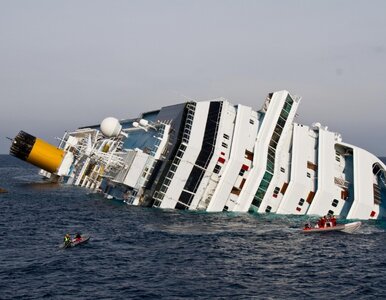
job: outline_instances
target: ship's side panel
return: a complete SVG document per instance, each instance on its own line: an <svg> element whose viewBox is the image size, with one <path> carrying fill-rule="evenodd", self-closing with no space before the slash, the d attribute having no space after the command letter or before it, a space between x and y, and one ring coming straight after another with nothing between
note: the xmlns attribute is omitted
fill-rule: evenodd
<svg viewBox="0 0 386 300"><path fill-rule="evenodd" d="M239 196L243 189L246 181L250 175L253 166L254 152L254 147L260 123L259 122L258 113L252 110L249 121L248 136L246 147L244 152L244 156L241 167L239 171L237 179L232 189L228 199L224 208L224 210L235 211L237 212L240 211L240 206L244 206L245 199Z"/></svg>
<svg viewBox="0 0 386 300"><path fill-rule="evenodd" d="M336 142L334 148L335 152L334 163L334 173L335 171L334 180L334 198L330 200L330 205L328 213L333 215L335 214L340 215L346 217L350 210L354 199L353 184L353 148L340 142L340 136L341 135L337 134L337 138L338 142Z"/></svg>
<svg viewBox="0 0 386 300"><path fill-rule="evenodd" d="M310 214L327 215L331 209L332 202L339 194L339 189L334 182L334 178L337 177L339 172L337 162L335 158L335 152L336 134L328 131L324 128L320 128L319 131L318 156L318 170L317 191L307 213Z"/></svg>
<svg viewBox="0 0 386 300"><path fill-rule="evenodd" d="M153 167L145 188L142 194L140 192L137 197L139 197L138 201L140 205L149 206L159 206L163 198L164 194L160 192L160 188L164 189L163 184L166 175L170 172L171 162L179 149L188 123L191 124L193 117L196 104L195 102L189 102L165 107L161 109L155 119L156 123L166 124L165 129L169 128L168 132L164 132L168 136L164 149L161 153L160 159L157 162Z"/></svg>
<svg viewBox="0 0 386 300"><path fill-rule="evenodd" d="M230 152L231 154L221 177L207 209L210 212L222 211L226 205L226 210L231 210L235 209L230 204L237 202L237 198L235 200L227 203L230 199L231 195L235 197L242 190L243 176L247 177L245 173L247 173L251 165L252 153L252 146L256 137L258 122L255 113L253 117L251 108L246 106L238 105L235 125L233 134L233 138ZM240 178L240 184L235 182ZM246 152L251 154L246 156ZM247 158L248 162L245 161Z"/></svg>
<svg viewBox="0 0 386 300"><path fill-rule="evenodd" d="M209 107L202 145L200 151L189 175L178 198L175 208L178 209L189 209L190 206L198 189L214 154L215 147L219 126L219 121L221 117L223 101L210 101Z"/></svg>
<svg viewBox="0 0 386 300"><path fill-rule="evenodd" d="M201 150L206 126L210 102L201 102L196 104L193 122L188 143L183 145L186 149L185 150L181 149L177 153L172 162L172 165L164 180L160 190L163 194L162 201L159 207L164 208L175 208L179 197L186 182L191 179L191 172L194 166L196 160Z"/></svg>
<svg viewBox="0 0 386 300"><path fill-rule="evenodd" d="M288 95L288 91L283 91L279 92L276 92L266 98L264 105L266 109L259 117L260 126L254 147L254 153L252 167L249 175L239 196L241 200L238 206L240 212L247 212L250 207L257 188L264 174L267 163L268 146L275 126L271 125L276 123L283 105L283 100Z"/></svg>
<svg viewBox="0 0 386 300"><path fill-rule="evenodd" d="M267 109L262 121L261 129L259 131L255 145L253 166L251 173L246 182L245 187L240 196L249 200L244 200L244 205L241 211L247 211L249 207L254 210L258 210L270 184L275 171L275 161L277 153L276 149L281 139L282 134L286 135L290 129L295 114L299 99L294 101L287 91L275 92L269 101Z"/></svg>
<svg viewBox="0 0 386 300"><path fill-rule="evenodd" d="M215 146L212 157L197 190L190 206L190 209L198 209L202 210L207 208L209 204L213 200L212 197L218 185L220 178L224 177L224 170L228 164L233 138L233 134L236 114L236 110L234 106L230 105L228 101L222 101L222 108L221 117L218 121L219 124L216 137Z"/></svg>
<svg viewBox="0 0 386 300"><path fill-rule="evenodd" d="M129 170L123 181L123 185L124 184L131 187L135 187L137 183L143 172L144 167L149 157L149 155L145 153L138 151L134 151L135 154L131 163L130 166Z"/></svg>
<svg viewBox="0 0 386 300"><path fill-rule="evenodd" d="M283 214L304 214L306 213L310 203L312 202L315 191L315 186L314 181L317 177L317 172L316 151L315 147L317 143L317 138L315 133L306 126L299 124L294 124L291 166L291 178L287 188L284 191L285 185L281 186L279 194L284 196L276 213Z"/></svg>
<svg viewBox="0 0 386 300"><path fill-rule="evenodd" d="M292 140L292 131L293 124L288 122L287 123L284 129L279 142L276 147L275 159L273 176L271 182L268 187L262 202L261 203L258 212L262 213L264 212L268 213L272 212L276 212L281 202L283 194L287 185L290 180L288 175L280 171L280 169L289 165L290 155ZM270 145L270 151L272 148L272 139Z"/></svg>
<svg viewBox="0 0 386 300"><path fill-rule="evenodd" d="M252 205L261 213L266 212L276 212L289 181L289 176L285 172L281 172L281 168L287 167L289 164L292 141L293 121L299 102L298 98L295 100L288 94L285 100L269 143L268 150L267 165L264 176L255 195Z"/></svg>
<svg viewBox="0 0 386 300"><path fill-rule="evenodd" d="M377 188L385 187L384 175L385 167L383 163L380 160L370 153L358 147L354 147L354 202L346 218L353 219L365 219L382 217L383 211L381 208L382 199L382 195L378 198L376 194ZM380 173L375 168L377 164L380 168L380 172L383 172L383 176L378 181L377 175Z"/></svg>

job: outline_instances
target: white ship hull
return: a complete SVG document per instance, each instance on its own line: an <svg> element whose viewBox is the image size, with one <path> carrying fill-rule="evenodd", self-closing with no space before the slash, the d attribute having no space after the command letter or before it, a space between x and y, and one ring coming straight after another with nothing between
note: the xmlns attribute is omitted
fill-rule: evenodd
<svg viewBox="0 0 386 300"><path fill-rule="evenodd" d="M338 215L352 219L374 219L386 216L384 207L386 198L385 173L386 167L377 157L362 149L343 142L340 134L331 131L317 122L310 127L294 122L300 98L291 96L287 91L279 91L268 95L259 111L243 105L235 106L223 99L216 99L211 101L182 103L143 114L137 118L117 121L113 118L105 119L102 124L79 129L65 134L57 148L21 131L14 140L11 149L12 154L42 168L45 176L64 183L80 186L103 193L109 198L113 197L134 205L150 206L171 209L205 210L210 212L225 211L245 212L252 210L260 213Z"/></svg>

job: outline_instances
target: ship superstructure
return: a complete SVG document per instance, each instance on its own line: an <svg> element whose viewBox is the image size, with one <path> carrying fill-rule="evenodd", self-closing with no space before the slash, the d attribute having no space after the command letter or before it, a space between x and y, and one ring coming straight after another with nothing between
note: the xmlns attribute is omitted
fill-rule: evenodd
<svg viewBox="0 0 386 300"><path fill-rule="evenodd" d="M385 216L386 189L386 167L380 159L365 150L343 142L340 134L329 131L327 127L317 123L307 126L296 123L295 118L300 99L286 91L279 91L268 95L259 111L243 105L233 105L223 98L200 102L190 101L141 114L138 118L122 120L108 117L99 125L80 128L72 132L66 132L57 147L51 145L22 131L14 138L10 153L42 168L41 174L52 180L83 187L103 193L106 197L120 199L129 204L171 209L200 210L211 212L227 211L244 212L251 210L261 213L339 215L352 219L377 219Z"/></svg>

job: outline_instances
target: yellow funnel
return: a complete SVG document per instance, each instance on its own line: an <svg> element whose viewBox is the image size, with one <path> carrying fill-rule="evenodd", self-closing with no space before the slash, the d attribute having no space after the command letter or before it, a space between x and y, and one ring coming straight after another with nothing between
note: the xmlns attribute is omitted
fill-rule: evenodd
<svg viewBox="0 0 386 300"><path fill-rule="evenodd" d="M65 153L64 151L50 144L23 131L20 131L18 135L14 138L13 143L10 150L10 154L28 162L51 173L55 173L60 166L64 157Z"/></svg>

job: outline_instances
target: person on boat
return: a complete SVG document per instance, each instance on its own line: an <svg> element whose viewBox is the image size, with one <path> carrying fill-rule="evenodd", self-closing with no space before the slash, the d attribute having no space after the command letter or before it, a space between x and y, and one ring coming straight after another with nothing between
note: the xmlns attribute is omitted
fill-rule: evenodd
<svg viewBox="0 0 386 300"><path fill-rule="evenodd" d="M323 228L324 227L323 218L322 217L318 220L317 224L317 228Z"/></svg>
<svg viewBox="0 0 386 300"><path fill-rule="evenodd" d="M64 244L66 244L66 245L70 243L71 243L71 238L69 234L67 233L64 237Z"/></svg>
<svg viewBox="0 0 386 300"><path fill-rule="evenodd" d="M77 242L81 240L82 239L80 233L78 233L75 235L75 239L73 239Z"/></svg>
<svg viewBox="0 0 386 300"><path fill-rule="evenodd" d="M317 223L317 226L314 227L318 228L325 228L326 226L327 220L326 216L324 216L320 218Z"/></svg>
<svg viewBox="0 0 386 300"><path fill-rule="evenodd" d="M327 220L328 222L327 217L326 215L324 216L323 216L322 220L322 224L323 226L321 227L325 228L327 225Z"/></svg>
<svg viewBox="0 0 386 300"><path fill-rule="evenodd" d="M337 225L336 220L336 218L333 214L330 219L331 223L333 227Z"/></svg>
<svg viewBox="0 0 386 300"><path fill-rule="evenodd" d="M329 214L326 218L326 224L325 222L326 226L327 227L332 227L332 224L330 215Z"/></svg>
<svg viewBox="0 0 386 300"><path fill-rule="evenodd" d="M304 230L308 230L311 229L311 226L309 222L307 222L304 226Z"/></svg>

